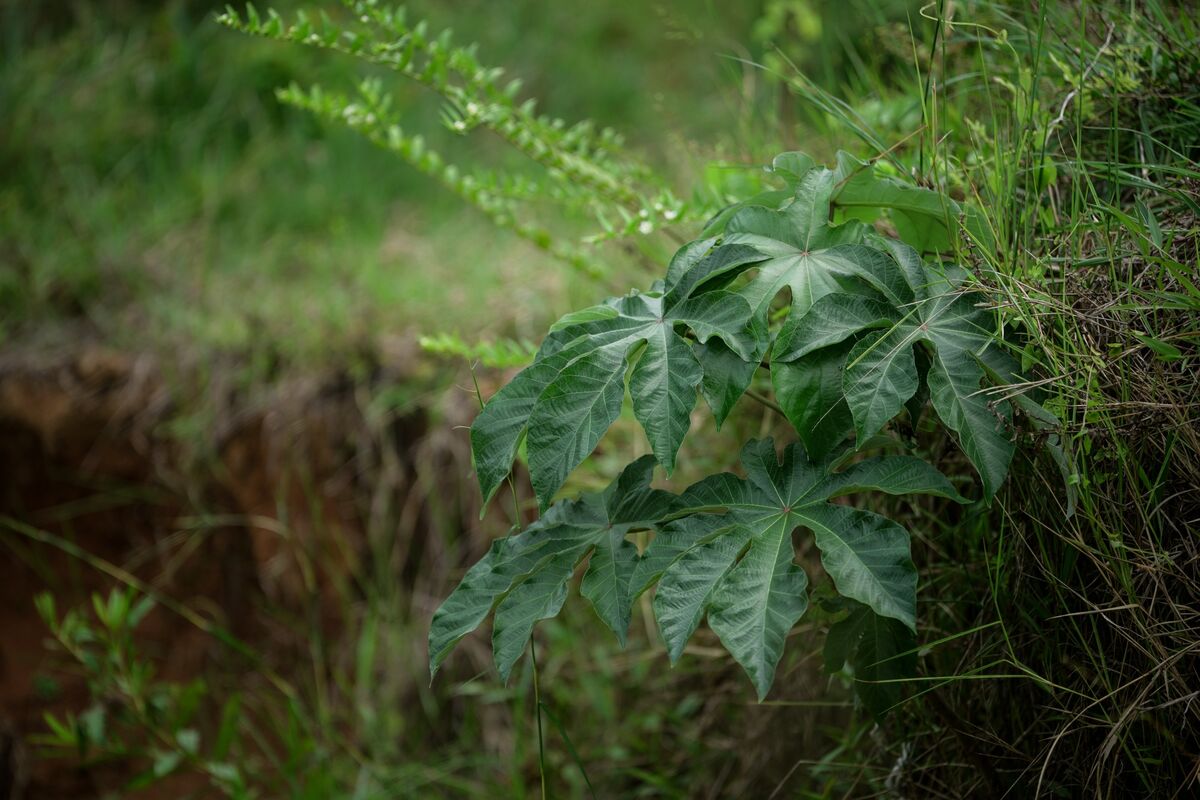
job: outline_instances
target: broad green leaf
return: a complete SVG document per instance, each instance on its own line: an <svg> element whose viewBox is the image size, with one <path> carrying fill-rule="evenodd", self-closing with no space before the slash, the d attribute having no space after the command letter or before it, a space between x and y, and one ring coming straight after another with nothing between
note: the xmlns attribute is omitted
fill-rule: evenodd
<svg viewBox="0 0 1200 800"><path fill-rule="evenodd" d="M847 209L878 208L888 209L902 239L919 252L935 252L950 249L962 209L956 202L940 192L916 186L894 178L874 175L874 164L857 160L845 152L839 152L837 173L839 185L833 199L838 207Z"/></svg>
<svg viewBox="0 0 1200 800"><path fill-rule="evenodd" d="M756 273L738 291L750 304L757 318L764 319L774 298L785 289L791 293L791 316L800 317L822 296L833 293L880 294L895 305L911 302L913 294L899 267L887 252L864 245L867 228L855 220L835 227L829 223L830 201L834 177L831 170L814 170L806 174L797 190L797 198L781 211L758 207L746 207L732 217L726 226L723 246L746 245L766 256L766 260L753 265Z"/></svg>
<svg viewBox="0 0 1200 800"><path fill-rule="evenodd" d="M901 682L913 676L916 666L916 638L909 629L895 620L877 615L865 606L854 603L849 615L832 626L827 636L824 651L825 670L829 673L839 672L848 661L853 669L855 691L869 712L878 721L899 703L902 697Z"/></svg>
<svg viewBox="0 0 1200 800"><path fill-rule="evenodd" d="M670 474L674 467L676 453L690 425L690 414L696 400L696 389L703 377L702 366L693 354L692 347L668 325L662 324L649 332L646 350L633 368L629 384L636 414L644 427L654 452ZM564 471L564 477L574 465Z"/></svg>
<svg viewBox="0 0 1200 800"><path fill-rule="evenodd" d="M851 413L843 395L842 379L847 353L853 342L842 342L803 355L791 361L773 363L771 373L777 401L796 430L806 449L814 459L822 459L844 441L853 425Z"/></svg>
<svg viewBox="0 0 1200 800"><path fill-rule="evenodd" d="M583 556L584 548L571 548L556 553L518 583L505 595L496 608L493 625L493 649L494 661L502 680L507 682L513 666L523 653L537 621L557 616L568 594L568 583L574 572L578 561Z"/></svg>
<svg viewBox="0 0 1200 800"><path fill-rule="evenodd" d="M980 386L985 374L976 359L987 350L997 347L995 316L977 306L984 296L960 291L961 275L941 283L931 276L931 295L915 304L916 313L885 332L864 339L860 351L849 354L844 381L847 400L855 417L857 434L863 438L873 435L917 390L920 381L912 349L918 341L932 345L928 382L932 403L943 423L956 433L961 446L980 474L986 497L992 497L1005 477L1014 449L1011 440L1011 409L1007 401L991 402Z"/></svg>
<svg viewBox="0 0 1200 800"><path fill-rule="evenodd" d="M915 395L920 386L913 346L919 336L917 328L898 325L885 332L873 332L858 341L847 356L843 383L846 401L852 412L859 441L864 441L877 432L903 409L905 402Z"/></svg>
<svg viewBox="0 0 1200 800"><path fill-rule="evenodd" d="M638 562L631 585L635 597L660 576L653 607L672 662L677 660L705 613L717 636L753 680L761 699L768 693L788 632L807 608L807 578L794 560L792 533L800 527L814 532L824 567L840 593L910 627L915 624L916 572L909 555L909 535L900 525L870 512L830 502L835 496L870 489L899 493L927 493L962 499L941 474L916 458L885 456L858 463L840 472L829 472L826 463L811 463L800 444L789 445L779 461L772 439L748 442L741 456L747 479L726 473L709 477L691 487L681 496L682 515L664 526Z"/></svg>
<svg viewBox="0 0 1200 800"><path fill-rule="evenodd" d="M890 455L866 459L850 465L832 475L825 488L830 498L865 491L878 491L894 495L924 494L944 497L962 503L967 502L943 474L918 457L902 455Z"/></svg>
<svg viewBox="0 0 1200 800"><path fill-rule="evenodd" d="M736 403L749 387L759 364L758 358L746 360L731 350L719 339L714 338L704 343L698 343L694 346L693 351L702 368L701 392L713 414L718 431Z"/></svg>
<svg viewBox="0 0 1200 800"><path fill-rule="evenodd" d="M790 188L796 189L804 178L816 165L814 160L805 153L797 151L790 151L778 155L772 160L771 172L783 178Z"/></svg>
<svg viewBox="0 0 1200 800"><path fill-rule="evenodd" d="M762 192L746 200L731 204L723 208L706 222L702 236L710 236L722 232L730 219L743 208L750 206L759 206L774 209L782 208L794 199L797 188L803 179L816 165L812 158L801 152L794 151L780 154L774 158L769 171L783 180L787 188Z"/></svg>
<svg viewBox="0 0 1200 800"><path fill-rule="evenodd" d="M880 342L881 334L869 335L856 343L852 337L862 330L883 327L894 328L904 315L883 301L858 295L832 294L823 297L802 317L788 319L776 340L772 368L772 375L780 404L812 454L818 458L838 445L853 426L859 430L859 442L869 437L862 432L871 426L864 423L861 412L856 419L851 413L852 404L862 405L874 399L864 395L883 393L889 400L895 395L911 396L916 388L905 385L915 378L903 368L913 359L911 344L892 348ZM877 402L870 405L878 429L899 410L891 403L881 404ZM844 379L848 365L859 365L864 374L873 368L879 380L865 380L846 385ZM884 366L896 367L890 373Z"/></svg>
<svg viewBox="0 0 1200 800"><path fill-rule="evenodd" d="M747 334L756 343L755 350L749 355L733 351L722 339L714 337L694 344L693 352L702 369L701 392L713 413L717 428L721 427L733 407L749 386L769 343L765 321L749 316ZM693 259L668 279L668 291L664 301L669 304L685 297L699 284L704 283L706 289L719 288L734 278L747 267L764 260L764 256L753 248L742 245L719 246L701 258ZM682 260L678 254L672 268Z"/></svg>
<svg viewBox="0 0 1200 800"><path fill-rule="evenodd" d="M689 423L703 371L689 344L677 328L687 328L702 344L715 337L744 359L753 359L758 345L746 325L749 313L745 300L729 292L711 292L695 297L663 297L637 293L611 301L612 317L589 309L583 322L560 328L549 337L534 362L497 393L478 415L470 433L476 469L484 499L490 499L510 470L522 437L526 437L530 476L541 507L546 508L570 472L589 455L620 412L624 396L626 368L631 354L639 353L630 379L634 414L644 428L658 462L670 473Z"/></svg>
<svg viewBox="0 0 1200 800"><path fill-rule="evenodd" d="M667 296L665 301L668 306L691 293L694 287L702 283L707 283L707 288L720 288L716 282L723 280L727 282L750 266L765 260L765 256L755 248L745 245L720 245L695 259L689 254L678 254L671 264L666 282Z"/></svg>
<svg viewBox="0 0 1200 800"><path fill-rule="evenodd" d="M930 277L922 258L917 250L903 242L893 238L876 235L868 235L868 243L885 250L890 253L899 266L907 283L913 290L916 299L922 299L928 296L930 285ZM903 307L902 311L907 313L911 310Z"/></svg>
<svg viewBox="0 0 1200 800"><path fill-rule="evenodd" d="M1015 449L1012 431L1011 405L1005 400L990 401L980 390L983 371L969 351L943 343L935 352L928 380L932 404L945 425L956 433L963 450L979 472L988 498L994 496L1005 477Z"/></svg>
<svg viewBox="0 0 1200 800"><path fill-rule="evenodd" d="M659 527L655 536L637 562L630 582L631 592L634 597L648 589L677 558L698 545L728 533L729 522L723 514L690 514L681 518L669 521Z"/></svg>
<svg viewBox="0 0 1200 800"><path fill-rule="evenodd" d="M751 529L735 525L722 527L722 535L715 538L707 538L697 545L683 551L672 564L670 570L663 575L653 601L654 613L672 664L677 663L682 654L687 642L695 631L709 606L715 589L734 566L753 534Z"/></svg>
<svg viewBox="0 0 1200 800"><path fill-rule="evenodd" d="M952 249L953 243L950 233L951 229L940 219L933 216L909 212L894 207L889 215L895 226L898 237L921 253L941 253Z"/></svg>
<svg viewBox="0 0 1200 800"><path fill-rule="evenodd" d="M763 191L745 200L729 204L721 209L707 220L701 233L701 237L712 237L722 232L730 219L745 207L752 206L759 206L773 209L777 209L789 203L794 197L794 189L780 189Z"/></svg>
<svg viewBox="0 0 1200 800"><path fill-rule="evenodd" d="M617 309L610 305L600 304L589 308L569 313L560 318L550 329L551 333L589 322L611 319L620 315Z"/></svg>
<svg viewBox="0 0 1200 800"><path fill-rule="evenodd" d="M532 570L543 556L552 542L548 536L538 537L543 525L541 521L520 534L493 542L489 552L469 570L458 585L433 615L429 637L430 678L435 675L445 659L462 638L476 629L489 614L498 598L508 591L515 581Z"/></svg>
<svg viewBox="0 0 1200 800"><path fill-rule="evenodd" d="M896 523L872 512L839 505L824 504L806 508L800 516L803 525L813 531L824 569L833 579L839 594L858 600L874 609L878 614L898 620L915 630L915 596L917 577L909 556L909 533Z"/></svg>
<svg viewBox="0 0 1200 800"><path fill-rule="evenodd" d="M475 467L485 503L492 497L500 484L509 473L526 430L530 414L543 390L572 360L589 351L592 345L583 337L562 348L549 351L558 341L553 334L546 341L530 366L523 370L493 396L482 410L472 426L471 441Z"/></svg>
<svg viewBox="0 0 1200 800"><path fill-rule="evenodd" d="M853 294L830 294L821 298L802 316L788 318L779 332L773 349L772 360L776 362L787 362L804 356L813 351L843 342L860 330L869 328L890 327L904 317L895 307L879 299Z"/></svg>
<svg viewBox="0 0 1200 800"><path fill-rule="evenodd" d="M864 162L844 152L838 152L834 170L818 168L812 158L802 152L787 152L775 157L770 171L785 181L788 190L764 192L746 201L728 206L706 223L703 235L710 237L720 233L737 213L747 206L759 206L778 210L787 206L793 198L808 193L805 183L812 175L828 176L830 206L847 216L869 219L883 209L893 221L902 240L920 252L938 252L951 249L955 238L964 227L978 246L989 252L995 250L995 238L984 217L976 207L959 203L941 192L919 186L900 178L877 174L874 162Z"/></svg>
<svg viewBox="0 0 1200 800"><path fill-rule="evenodd" d="M773 367L778 370L784 363L803 363L835 342L856 341L845 358L842 385L843 395L852 415L857 438L861 443L874 435L921 390L923 376L927 381L932 403L943 423L956 434L958 441L980 475L986 497L992 497L1004 479L1012 457L1011 406L1007 400L990 398L982 384L985 374L980 362L993 364L999 370L1012 370L1012 365L1000 349L995 314L979 306L985 298L981 293L964 290L965 273L955 268L943 274L928 268L913 301L905 307L890 309L878 300L850 294L830 294L819 299L805 316L787 329L782 348L777 341ZM897 248L898 262L911 262L915 255L909 248ZM798 414L796 421L811 424L811 419ZM928 348L928 353L918 356L913 348Z"/></svg>
<svg viewBox="0 0 1200 800"><path fill-rule="evenodd" d="M782 654L788 633L808 608L807 575L795 564L792 537L792 520L785 514L756 532L745 555L721 580L712 595L708 615L709 625L746 671L757 689L759 700L765 699L773 682L776 666Z"/></svg>
<svg viewBox="0 0 1200 800"><path fill-rule="evenodd" d="M675 285L683 274L691 269L699 261L706 256L717 242L719 237L711 237L698 239L680 247L669 262L665 282L667 289Z"/></svg>
<svg viewBox="0 0 1200 800"><path fill-rule="evenodd" d="M624 537L631 530L654 528L678 509L678 497L649 487L655 460L648 455L630 464L606 490L555 504L543 517L520 533L494 542L487 555L472 568L433 616L429 639L430 671L434 674L459 640L479 626L495 606L493 644L497 667L505 679L523 650L536 621L558 613L577 564L591 556L580 590L623 645L630 621L632 597L631 581L638 562L636 547Z"/></svg>

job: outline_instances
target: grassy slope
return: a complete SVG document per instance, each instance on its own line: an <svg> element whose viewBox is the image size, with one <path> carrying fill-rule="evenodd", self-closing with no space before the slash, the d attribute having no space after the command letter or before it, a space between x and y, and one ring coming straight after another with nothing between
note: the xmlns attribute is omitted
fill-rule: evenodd
<svg viewBox="0 0 1200 800"><path fill-rule="evenodd" d="M888 767L888 789L930 796L1176 796L1195 786L1197 637L1200 428L1200 291L1197 287L1200 111L1200 28L1175 4L1050 4L1039 13L1014 4L958 7L937 51L921 53L933 84L907 91L929 127L905 156L928 179L975 200L1000 244L994 251L977 242L958 254L991 287L1033 381L1017 390L1035 392L1064 418L1071 459L1065 475L1044 450L1024 449L995 508L962 517L928 518L923 590L927 648L915 695L886 726L891 741L881 746L851 732L858 754L873 754L846 779L869 781ZM850 116L836 115L841 131L867 127ZM898 140L905 128L876 130L884 142ZM828 100L798 81L802 95ZM946 452L935 439L930 452Z"/></svg>

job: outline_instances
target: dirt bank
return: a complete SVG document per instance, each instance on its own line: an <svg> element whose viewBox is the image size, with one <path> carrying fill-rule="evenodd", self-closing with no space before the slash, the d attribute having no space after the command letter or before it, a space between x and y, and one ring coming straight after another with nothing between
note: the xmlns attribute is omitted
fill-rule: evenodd
<svg viewBox="0 0 1200 800"><path fill-rule="evenodd" d="M361 574L380 551L372 541L392 536L388 567L409 584L417 606L423 594L443 591L437 580L418 580L416 564L443 577L482 549L499 520L479 522L465 439L454 427L469 423L473 400L453 388L433 390L404 405L382 407L374 390L335 374L280 384L254 400L227 389L200 435L181 436L181 387L170 385L155 359L87 345L15 352L0 357L0 515L79 546L93 557L127 570L164 594L188 604L241 639L263 643L271 657L285 662L298 645L268 623L263 608L323 608L322 626L335 633L341 607L331 596L344 577ZM33 541L10 528L0 531L3 571L0 593L0 799L90 797L117 788L130 776L129 764L82 767L31 756L26 737L44 730L43 714L82 710L88 698L84 681L46 647L47 630L32 608L38 592L54 591L60 609L84 604L91 593L112 588L113 579L56 547ZM165 680L182 680L230 666L228 653L209 636L173 614L156 609L138 631ZM403 384L407 371L393 365L371 378L378 386ZM420 535L434 529L467 537ZM168 797L186 787L164 784L165 790Z"/></svg>

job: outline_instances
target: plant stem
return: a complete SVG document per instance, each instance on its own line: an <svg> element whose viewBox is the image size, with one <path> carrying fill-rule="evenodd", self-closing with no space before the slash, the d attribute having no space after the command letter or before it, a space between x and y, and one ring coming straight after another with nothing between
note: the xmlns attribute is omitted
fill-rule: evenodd
<svg viewBox="0 0 1200 800"><path fill-rule="evenodd" d="M752 390L747 389L745 395L768 408L778 413L786 418L786 414L780 405L772 400Z"/></svg>
<svg viewBox="0 0 1200 800"><path fill-rule="evenodd" d="M546 800L547 796L546 776L544 754L544 743L542 721L542 708L540 698L540 685L538 667L536 657L536 647L532 635L530 641L530 647L533 670L533 684L535 700L538 742L540 786L542 800Z"/></svg>

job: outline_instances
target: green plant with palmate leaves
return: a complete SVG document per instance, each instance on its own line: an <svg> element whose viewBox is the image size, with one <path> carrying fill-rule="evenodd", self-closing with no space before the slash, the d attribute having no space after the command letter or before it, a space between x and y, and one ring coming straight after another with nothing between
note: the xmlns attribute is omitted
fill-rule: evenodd
<svg viewBox="0 0 1200 800"><path fill-rule="evenodd" d="M808 157L791 152L775 159L773 170L785 186L719 212L698 240L681 248L655 286L567 316L554 325L532 362L486 404L470 430L481 491L489 500L508 475L524 440L529 473L543 516L524 531L495 542L434 615L430 635L430 667L435 674L456 643L494 613L493 642L496 665L506 680L538 621L559 613L577 567L587 561L580 591L623 645L636 598L656 583L653 612L673 663L703 619L766 697L789 632L809 607L807 574L794 560L793 533L810 532L838 596L827 604L839 614L825 646L827 669L853 665L859 696L876 716L899 701L898 682L914 665L917 578L906 529L881 515L831 500L864 493L927 494L968 502L941 472L914 455L869 455L881 446L880 430L898 415L916 419L928 402L981 477L983 502L990 501L1007 474L1017 435L1008 385L1019 378L1019 364L1007 353L1001 322L980 286L963 269L925 260L917 250L862 223L863 210L902 216L924 243L971 228L970 216L927 190L873 177L871 165L841 155L835 169L818 168ZM769 369L778 404L799 435L780 455L771 439L749 441L740 456L745 478L727 472L705 478L678 495L649 487L656 463L671 474L699 392L721 424L760 368ZM653 453L634 462L604 491L553 502L568 475L587 458L621 410L627 385ZM1026 396L1015 403L1043 430L1055 418ZM629 534L654 533L641 553ZM900 441L882 437L891 451Z"/></svg>

